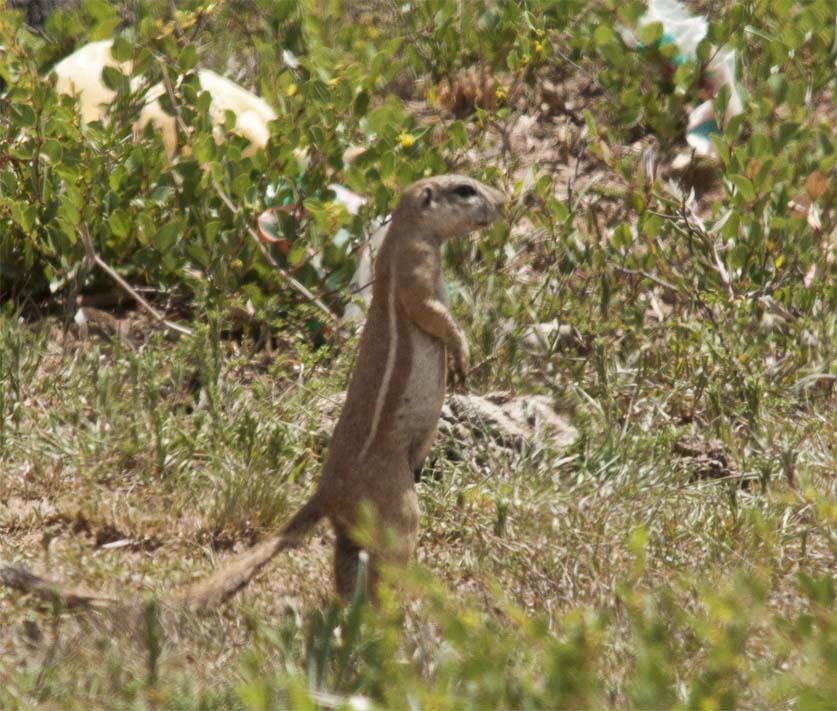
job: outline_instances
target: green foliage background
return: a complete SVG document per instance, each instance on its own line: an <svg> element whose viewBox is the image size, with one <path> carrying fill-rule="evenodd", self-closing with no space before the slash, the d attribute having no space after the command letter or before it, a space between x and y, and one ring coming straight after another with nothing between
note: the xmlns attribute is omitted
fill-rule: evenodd
<svg viewBox="0 0 837 711"><path fill-rule="evenodd" d="M48 611L24 614L4 592L13 620L34 619L52 634L52 651L22 671L0 654L2 708L566 708L711 709L789 707L812 711L833 708L837 676L835 429L837 338L835 267L835 17L830 0L695 3L711 15L710 35L697 52L704 61L718 44L737 49L746 110L714 138L720 157L699 211L688 194L699 173L647 179L646 154L628 148L651 138L663 162L682 144L686 108L700 93L700 66L688 62L661 82L662 56L628 50L619 34L645 11L642 2L435 0L414 3L265 0L180 1L176 17L162 0L116 4L87 0L78 11L53 13L42 37L27 30L16 13L0 9L0 293L6 304L0 331L0 457L36 491L83 490L92 520L122 495L197 518L214 541L245 538L276 526L310 488L310 462L321 454L310 398L341 388L355 344L330 341L314 352L300 326L322 317L264 258L246 229L264 207L302 203L310 216L303 229L283 217L282 229L292 248L280 264L338 313L350 297L353 251L371 218L388 213L400 188L424 175L461 169L503 188L511 196L508 220L477 241L450 246L451 304L467 327L476 365L470 387L548 393L570 410L582 436L568 453L536 442L512 462L443 437L431 478L422 485L424 566L399 582L419 600L406 610L386 596L378 610L310 605L305 610L235 607L229 619L170 621L149 603L141 632L126 640ZM154 338L139 352L115 344L67 356L56 375L43 370L53 355L48 335L16 318L112 285L84 256L87 235L99 256L133 284L149 286L177 301L196 333L175 345ZM175 83L188 149L169 162L154 131L131 136L138 101L118 72L105 77L119 93L106 122L82 128L71 99L53 92L48 68L79 45L121 31L115 53L134 60L134 74ZM522 158L504 144L523 111L537 112L543 80L577 82L581 108L565 108L584 141L567 150L564 163L593 165L607 180L580 180L536 159L529 181L514 177ZM194 71L199 64L237 75L280 113L265 151L243 158L241 138L216 146ZM263 377L248 374L257 346L227 341L231 309L249 301L272 333L296 336ZM497 103L458 118L435 104L438 89L474 63L495 80ZM673 462L672 444L685 434L718 440L732 463L722 481L695 482ZM153 580L204 574L208 566L192 546L187 562L135 562ZM530 327L554 319L576 329L581 345L555 338L533 354L525 344ZM79 577L132 579L81 551L59 563ZM337 181L369 199L357 217L334 206L328 186ZM654 298L668 308L666 320L648 320ZM431 107L435 121L423 121L416 103ZM302 388L290 372L307 373ZM333 239L344 227L352 240Z"/></svg>

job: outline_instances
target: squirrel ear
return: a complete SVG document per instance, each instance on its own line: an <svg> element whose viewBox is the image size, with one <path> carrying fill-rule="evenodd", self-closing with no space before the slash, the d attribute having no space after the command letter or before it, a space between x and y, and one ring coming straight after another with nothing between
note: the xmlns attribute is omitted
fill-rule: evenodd
<svg viewBox="0 0 837 711"><path fill-rule="evenodd" d="M421 208L425 209L429 208L432 203L433 199L433 189L429 186L424 188L421 195Z"/></svg>

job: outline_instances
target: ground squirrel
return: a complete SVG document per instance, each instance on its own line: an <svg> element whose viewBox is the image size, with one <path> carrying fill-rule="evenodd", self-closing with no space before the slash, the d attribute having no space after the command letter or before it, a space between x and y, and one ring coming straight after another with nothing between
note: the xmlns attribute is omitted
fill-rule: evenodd
<svg viewBox="0 0 837 711"><path fill-rule="evenodd" d="M403 191L376 261L373 296L341 415L335 429L321 479L314 494L278 533L234 558L201 583L174 594L168 599L199 609L211 609L243 586L279 551L297 545L322 518L328 518L336 530L335 583L338 594L346 600L355 592L361 546L351 537L366 504L371 512L380 535L370 551L370 582L374 582L380 558L403 566L411 559L416 545L419 511L414 481L434 439L445 393L447 353L456 376L464 380L469 360L467 340L448 309L441 269L441 247L445 241L490 224L499 217L504 200L502 193L470 178L453 174L421 179Z"/></svg>
<svg viewBox="0 0 837 711"><path fill-rule="evenodd" d="M456 175L444 175L417 181L403 192L376 260L372 301L360 341L360 349L318 488L280 533L246 552L185 593L184 598L198 608L212 607L241 587L280 550L298 543L322 517L328 518L336 530L335 585L339 596L349 598L355 587L359 548L350 535L364 502L371 506L379 526L392 531L398 547L389 553L394 562L407 564L415 548L419 513L413 473L420 469L434 438L445 392L446 352L450 353L455 374L463 379L468 365L468 343L449 310L441 270L441 247L444 242L496 221L505 200L500 192L472 179ZM374 579L376 555L372 553L371 570Z"/></svg>

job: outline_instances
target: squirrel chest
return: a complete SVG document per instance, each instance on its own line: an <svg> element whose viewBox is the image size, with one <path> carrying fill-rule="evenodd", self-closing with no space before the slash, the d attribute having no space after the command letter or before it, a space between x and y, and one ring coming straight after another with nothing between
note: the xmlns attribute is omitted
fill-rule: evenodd
<svg viewBox="0 0 837 711"><path fill-rule="evenodd" d="M362 335L359 353L348 391L344 408L334 434L332 448L344 452L352 451L354 456L328 463L340 470L351 464L359 464L374 449L406 453L411 469L417 467L426 455L435 434L439 413L444 399L446 370L446 349L444 341L423 331L408 316L402 303L403 295L399 293L397 274L385 261L388 253L382 252L373 301ZM435 289L440 295L444 288L440 281Z"/></svg>

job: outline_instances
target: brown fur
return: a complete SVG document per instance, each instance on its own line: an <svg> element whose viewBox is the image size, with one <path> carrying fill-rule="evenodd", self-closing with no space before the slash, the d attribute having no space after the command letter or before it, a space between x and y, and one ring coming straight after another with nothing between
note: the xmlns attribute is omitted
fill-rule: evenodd
<svg viewBox="0 0 837 711"><path fill-rule="evenodd" d="M396 547L387 546L382 539L371 560L371 579L374 583L377 559L385 552L390 561L406 565L415 550L419 513L413 473L420 468L435 436L445 390L446 350L450 350L456 373L463 379L468 363L467 341L448 309L441 269L441 245L448 239L466 234L497 219L503 199L499 192L466 177L448 175L419 181L405 190L394 213L390 227L377 258L372 301L360 341L360 350L317 491L279 534L239 556L202 583L185 592L185 598L197 608L211 608L245 584L265 564L281 550L298 542L323 516L336 528L335 581L338 594L345 599L353 594L356 582L359 546L351 539L364 503L371 508L377 525L392 534ZM460 196L455 190L472 188L474 196ZM396 345L394 355L390 354L394 324ZM376 421L376 406L380 398L381 409Z"/></svg>
<svg viewBox="0 0 837 711"><path fill-rule="evenodd" d="M318 488L281 531L231 560L204 581L174 595L172 599L198 609L211 609L242 587L281 550L298 544L322 518L328 518L336 531L335 582L338 594L346 600L355 593L360 547L353 534L368 510L377 528L372 541L364 541L370 547L370 583L374 583L381 559L404 566L415 551L419 513L413 473L420 469L434 439L445 392L446 352L450 352L455 373L463 380L468 364L467 340L448 309L441 269L441 245L448 239L464 235L497 219L504 199L499 192L469 178L452 174L417 181L403 192L377 258L372 301L360 341L360 349Z"/></svg>

